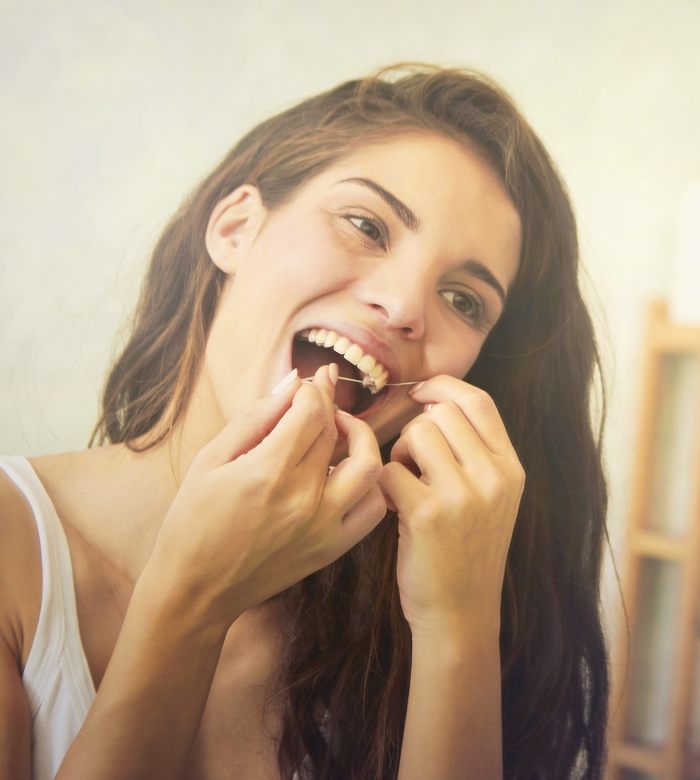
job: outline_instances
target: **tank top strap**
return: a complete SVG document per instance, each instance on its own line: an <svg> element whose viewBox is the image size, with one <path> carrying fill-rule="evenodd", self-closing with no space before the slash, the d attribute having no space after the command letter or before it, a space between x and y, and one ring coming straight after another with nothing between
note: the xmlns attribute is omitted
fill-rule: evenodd
<svg viewBox="0 0 700 780"><path fill-rule="evenodd" d="M33 716L41 705L44 691L55 674L59 663L67 664L76 703L87 712L95 695L95 690L80 636L71 559L66 535L52 501L29 461L24 456L2 456L0 466L23 494L31 507L36 525L40 547L42 583L41 590L41 606L35 635L23 674L23 679Z"/></svg>

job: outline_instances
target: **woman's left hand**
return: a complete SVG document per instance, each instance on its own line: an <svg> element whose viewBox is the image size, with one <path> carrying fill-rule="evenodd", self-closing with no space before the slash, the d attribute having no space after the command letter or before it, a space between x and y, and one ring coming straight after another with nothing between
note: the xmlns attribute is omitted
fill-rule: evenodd
<svg viewBox="0 0 700 780"><path fill-rule="evenodd" d="M398 511L399 541L397 573L402 609L415 638L416 633L437 635L484 621L497 626L500 619L500 600L507 554L525 481L524 473L493 400L485 391L451 376L439 375L428 380L410 396L427 407L404 427L378 482L387 502Z"/></svg>

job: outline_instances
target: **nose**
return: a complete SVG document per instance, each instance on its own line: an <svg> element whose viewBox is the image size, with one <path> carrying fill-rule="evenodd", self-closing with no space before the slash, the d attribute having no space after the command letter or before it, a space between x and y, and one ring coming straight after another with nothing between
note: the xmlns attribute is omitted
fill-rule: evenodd
<svg viewBox="0 0 700 780"><path fill-rule="evenodd" d="M360 301L375 312L381 321L383 327L388 330L400 330L406 338L417 340L423 337L425 330L427 281L419 273L397 263L387 263L370 276L362 279L356 289Z"/></svg>

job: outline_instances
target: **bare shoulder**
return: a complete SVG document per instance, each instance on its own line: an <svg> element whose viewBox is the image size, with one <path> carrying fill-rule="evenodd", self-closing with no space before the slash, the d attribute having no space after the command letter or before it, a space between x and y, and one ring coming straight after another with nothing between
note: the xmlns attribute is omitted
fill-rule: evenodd
<svg viewBox="0 0 700 780"><path fill-rule="evenodd" d="M0 633L23 668L33 640L41 602L41 559L37 532L32 510L25 497L4 471L0 469L0 537L3 541L0 547Z"/></svg>
<svg viewBox="0 0 700 780"><path fill-rule="evenodd" d="M3 470L0 470L0 588L0 777L29 779L31 775L31 717L29 705L21 680L21 676L35 631L41 600L41 570L38 537L31 508L23 495Z"/></svg>

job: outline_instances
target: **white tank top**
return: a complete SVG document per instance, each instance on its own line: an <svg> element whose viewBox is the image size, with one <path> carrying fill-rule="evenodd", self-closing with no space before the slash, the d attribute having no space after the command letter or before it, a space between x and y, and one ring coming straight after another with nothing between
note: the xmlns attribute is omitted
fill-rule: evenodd
<svg viewBox="0 0 700 780"><path fill-rule="evenodd" d="M33 512L38 532L42 575L41 604L35 636L22 677L29 703L32 721L32 763L34 780L51 780L55 775L67 751L80 729L95 695L95 690L80 637L71 561L67 539L52 502L27 459L20 456L0 457L0 466L26 498Z"/></svg>
<svg viewBox="0 0 700 780"><path fill-rule="evenodd" d="M24 456L0 456L0 466L26 498L33 512L38 532L40 549L42 582L40 611L35 635L22 678L31 711L32 727L32 780L53 780L67 751L81 728L96 693L80 636L71 559L66 536L54 506L29 461ZM314 777L307 757L291 780ZM321 727L324 737L328 738L326 717Z"/></svg>

